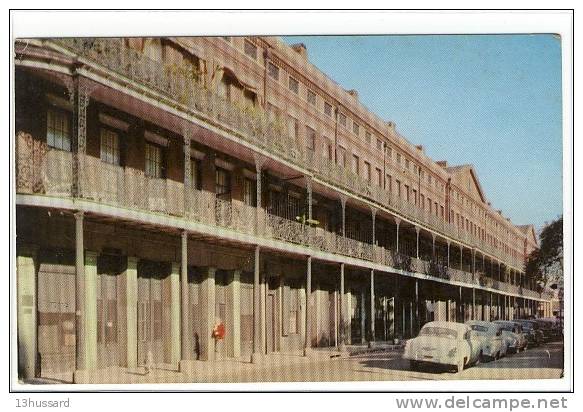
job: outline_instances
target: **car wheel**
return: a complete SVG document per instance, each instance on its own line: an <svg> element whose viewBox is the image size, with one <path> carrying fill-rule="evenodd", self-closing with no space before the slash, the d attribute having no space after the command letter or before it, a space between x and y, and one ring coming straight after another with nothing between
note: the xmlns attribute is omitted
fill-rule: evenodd
<svg viewBox="0 0 583 412"><path fill-rule="evenodd" d="M500 351L498 351L495 356L494 359L495 360L499 360L501 356L500 353Z"/></svg>
<svg viewBox="0 0 583 412"><path fill-rule="evenodd" d="M480 351L479 355L475 363L476 365L480 363L484 363L486 362L486 358L483 354L483 351Z"/></svg>
<svg viewBox="0 0 583 412"><path fill-rule="evenodd" d="M459 373L463 371L465 364L466 357L465 359L459 361L457 365L457 373Z"/></svg>
<svg viewBox="0 0 583 412"><path fill-rule="evenodd" d="M418 362L414 360L410 360L409 363L409 369L413 371L415 371L419 369L419 364Z"/></svg>

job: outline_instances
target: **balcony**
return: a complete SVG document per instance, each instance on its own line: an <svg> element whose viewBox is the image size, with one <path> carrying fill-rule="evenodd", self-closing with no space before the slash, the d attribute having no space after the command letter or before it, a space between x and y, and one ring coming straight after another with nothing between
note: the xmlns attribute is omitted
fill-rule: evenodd
<svg viewBox="0 0 583 412"><path fill-rule="evenodd" d="M275 158L279 158L307 171L315 177L399 215L455 240L462 242L468 247L476 248L516 268L523 269L521 261L486 243L482 240L436 216L431 214L375 185L332 161L305 150L290 136L282 120L269 118L262 110L238 107L204 87L184 70L152 60L136 50L126 47L120 39L92 39L71 38L46 40L47 45L75 55L83 62L119 76L125 87L132 87L141 93L151 94L174 108L178 108L215 126L223 129L243 140L270 153ZM160 185L167 197L174 188L142 179L142 183L150 185ZM289 238L295 229L287 226L280 235ZM161 209L166 209L161 196L157 201ZM353 246L346 245L346 249L355 250ZM363 256L372 254L363 250Z"/></svg>
<svg viewBox="0 0 583 412"><path fill-rule="evenodd" d="M241 233L303 246L311 249L368 261L406 271L424 274L434 278L458 282L471 286L484 286L503 291L537 298L541 295L533 291L527 291L506 283L494 281L488 277L490 283L484 283L479 276L463 271L408 257L378 246L348 238L319 228L305 226L298 222L271 214L237 200L219 200L215 194L186 187L183 183L170 180L149 177L139 170L108 164L95 157L80 155L78 160L80 165L79 186L76 192L78 198L121 208L184 218L192 221ZM16 185L18 194L32 194L70 198L74 194L73 164L74 158L72 153L48 148L45 144L24 133L19 133L16 138L17 160Z"/></svg>

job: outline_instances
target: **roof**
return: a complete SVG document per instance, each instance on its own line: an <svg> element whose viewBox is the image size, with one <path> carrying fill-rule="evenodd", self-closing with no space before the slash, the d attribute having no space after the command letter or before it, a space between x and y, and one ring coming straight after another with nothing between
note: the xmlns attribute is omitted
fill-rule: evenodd
<svg viewBox="0 0 583 412"><path fill-rule="evenodd" d="M445 169L452 175L459 175L465 172L469 173L473 181L482 202L487 203L486 197L474 167L472 164L463 164L465 165L450 166Z"/></svg>
<svg viewBox="0 0 583 412"><path fill-rule="evenodd" d="M468 328L469 326L463 323L452 322L444 321L433 321L425 324L423 327L440 327L449 329L453 329L459 332L465 332Z"/></svg>

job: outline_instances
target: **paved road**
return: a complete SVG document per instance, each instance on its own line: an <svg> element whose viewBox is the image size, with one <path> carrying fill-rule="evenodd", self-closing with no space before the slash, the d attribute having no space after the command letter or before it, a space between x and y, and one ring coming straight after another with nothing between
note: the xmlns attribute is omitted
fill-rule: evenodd
<svg viewBox="0 0 583 412"><path fill-rule="evenodd" d="M562 343L551 343L538 348L533 348L521 353L508 356L497 361L480 364L467 368L462 373L455 373L445 370L436 370L432 368L426 368L419 371L409 371L408 362L401 359L401 352L387 352L375 353L351 357L313 361L307 364L296 364L283 367L270 367L262 369L239 371L230 374L226 381L270 381L276 382L295 381L353 381L432 380L455 379L541 379L558 378L562 375L563 361L563 348ZM216 381L225 381L222 377Z"/></svg>

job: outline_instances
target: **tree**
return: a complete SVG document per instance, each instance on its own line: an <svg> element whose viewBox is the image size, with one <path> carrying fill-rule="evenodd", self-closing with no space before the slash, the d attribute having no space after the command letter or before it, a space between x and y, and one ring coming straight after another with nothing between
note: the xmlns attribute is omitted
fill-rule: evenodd
<svg viewBox="0 0 583 412"><path fill-rule="evenodd" d="M532 277L541 287L545 287L551 280L562 283L563 269L563 218L562 216L554 221L545 225L540 234L540 248L533 251L527 258L526 270L526 274Z"/></svg>

